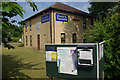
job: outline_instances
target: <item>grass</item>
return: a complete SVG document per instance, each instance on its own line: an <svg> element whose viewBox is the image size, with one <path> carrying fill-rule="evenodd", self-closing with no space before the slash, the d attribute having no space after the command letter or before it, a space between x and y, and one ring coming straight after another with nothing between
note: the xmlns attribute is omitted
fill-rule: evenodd
<svg viewBox="0 0 120 80"><path fill-rule="evenodd" d="M39 51L34 49L22 47L18 47L18 46L17 44L15 49L8 50L7 48L2 47L2 79L11 78L15 79L15 80L19 79L17 80L21 80L18 78L22 78L22 80L38 80L40 79L38 78L42 78L39 80L43 80L41 79L46 80L50 80L50 77L49 79L46 75L46 71L45 56L45 51ZM51 80L66 80L64 79L58 78L54 78Z"/></svg>
<svg viewBox="0 0 120 80"><path fill-rule="evenodd" d="M14 49L9 50L6 48L2 48L2 78L47 78L46 73L45 58L45 52L40 52L40 51L28 48L21 47L17 47Z"/></svg>

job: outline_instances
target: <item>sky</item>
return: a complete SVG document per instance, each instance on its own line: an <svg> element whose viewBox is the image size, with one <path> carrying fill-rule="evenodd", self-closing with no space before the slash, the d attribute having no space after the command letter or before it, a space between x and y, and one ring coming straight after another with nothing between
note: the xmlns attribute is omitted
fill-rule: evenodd
<svg viewBox="0 0 120 80"><path fill-rule="evenodd" d="M13 19L17 21L25 20L26 19L35 14L48 7L56 3L54 2L35 2L36 6L37 4L38 11L36 11L34 12L27 2L18 2L18 4L20 4L25 11L27 13L23 13L24 17L25 18L22 18L18 15L12 18ZM88 8L89 6L90 8L90 4L87 2L61 2L63 3L70 6L78 9L84 11L84 12L89 13ZM14 24L19 25L17 23Z"/></svg>

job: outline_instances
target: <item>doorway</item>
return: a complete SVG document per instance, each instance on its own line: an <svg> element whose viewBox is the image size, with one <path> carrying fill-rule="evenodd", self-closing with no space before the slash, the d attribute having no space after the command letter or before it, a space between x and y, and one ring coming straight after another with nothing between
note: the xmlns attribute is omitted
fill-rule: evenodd
<svg viewBox="0 0 120 80"><path fill-rule="evenodd" d="M40 35L38 33L37 38L38 50L40 50Z"/></svg>

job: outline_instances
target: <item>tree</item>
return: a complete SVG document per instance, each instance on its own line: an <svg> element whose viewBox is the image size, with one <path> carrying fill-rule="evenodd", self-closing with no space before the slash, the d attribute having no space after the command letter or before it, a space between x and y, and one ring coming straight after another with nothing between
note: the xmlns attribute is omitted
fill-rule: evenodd
<svg viewBox="0 0 120 80"><path fill-rule="evenodd" d="M103 16L104 18L105 14L106 13L109 11L107 10L114 7L116 3L114 2L92 2L90 3L91 5L90 9L89 7L88 9L90 13L91 14L96 17L99 18L97 17Z"/></svg>
<svg viewBox="0 0 120 80"><path fill-rule="evenodd" d="M96 21L95 21L93 26L91 26L91 28L86 32L89 34L86 34L90 37L87 37L87 41L88 40L87 42L97 42L105 41L104 53L105 55L105 69L104 67L105 71L104 69L105 73L105 78L109 78L113 79L118 80L120 75L120 3L117 3L116 6L111 9L110 8L108 14L106 14L106 18L104 18L104 23L102 20Z"/></svg>
<svg viewBox="0 0 120 80"><path fill-rule="evenodd" d="M8 19L18 15L22 17L23 19L23 13L25 13L24 9L17 3L15 2L3 2L2 5L2 41L4 45L4 47L8 47L8 49L14 48L15 47L7 43L9 42L5 39L7 38L11 38L12 37L11 33L16 29L19 28L15 26L17 25L12 24L17 21L13 20L11 21ZM33 9L33 11L38 10L37 7L34 2L27 2Z"/></svg>

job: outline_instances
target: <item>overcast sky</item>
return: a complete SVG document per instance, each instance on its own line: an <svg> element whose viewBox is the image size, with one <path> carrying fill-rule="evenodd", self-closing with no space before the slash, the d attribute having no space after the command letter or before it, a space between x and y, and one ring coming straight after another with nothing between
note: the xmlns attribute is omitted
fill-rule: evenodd
<svg viewBox="0 0 120 80"><path fill-rule="evenodd" d="M36 6L37 4L38 9L39 10L34 12L31 7L30 7L28 3L24 2L18 2L18 5L19 3L26 12L25 14L24 12L24 18L22 18L18 15L12 18L13 19L17 20L18 21L24 20L29 17L35 14L36 13L37 13L42 10L56 3L54 2L35 2ZM61 2L63 3L75 8L76 8L85 12L89 13L88 8L89 7L90 7L89 3L87 2Z"/></svg>

